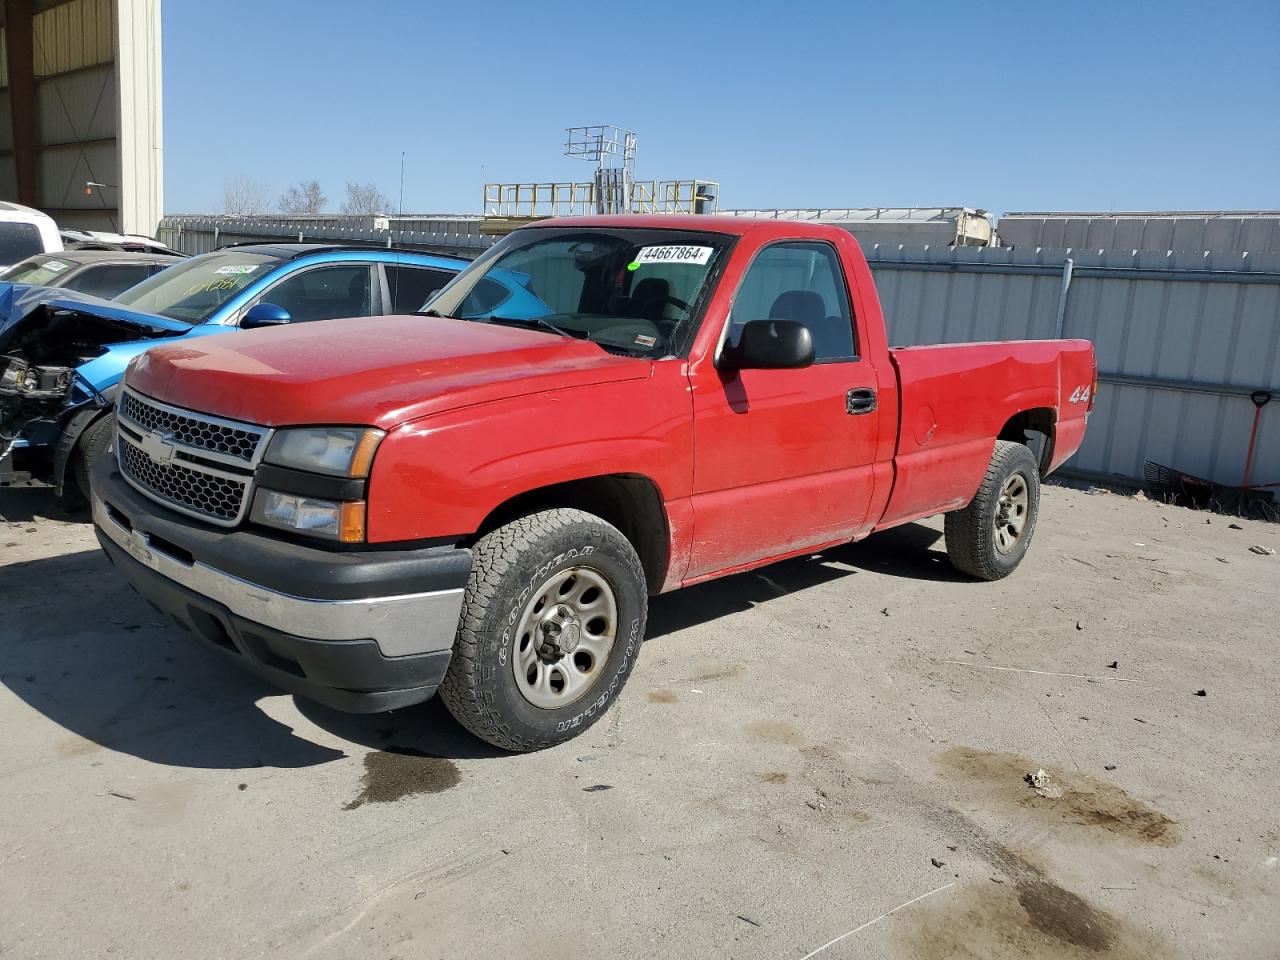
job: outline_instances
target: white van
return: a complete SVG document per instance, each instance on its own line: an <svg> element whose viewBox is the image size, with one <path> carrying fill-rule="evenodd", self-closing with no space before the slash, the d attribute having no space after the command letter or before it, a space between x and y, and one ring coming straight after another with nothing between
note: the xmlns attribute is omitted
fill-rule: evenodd
<svg viewBox="0 0 1280 960"><path fill-rule="evenodd" d="M36 254L63 251L63 245L58 228L53 219L38 210L7 201L0 201L0 271Z"/></svg>

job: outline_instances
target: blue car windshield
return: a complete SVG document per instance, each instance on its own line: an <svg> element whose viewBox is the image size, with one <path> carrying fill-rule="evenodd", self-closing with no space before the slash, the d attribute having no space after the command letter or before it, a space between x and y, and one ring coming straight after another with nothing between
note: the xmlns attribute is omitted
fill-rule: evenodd
<svg viewBox="0 0 1280 960"><path fill-rule="evenodd" d="M639 229L604 227L554 228L525 228L503 239L437 293L423 308L429 312L465 320L521 326L591 341L612 352L651 357L682 353L691 339L703 304L733 238L722 234L670 229Z"/></svg>
<svg viewBox="0 0 1280 960"><path fill-rule="evenodd" d="M281 258L257 253L241 252L232 249L196 256L170 267L129 289L115 299L117 303L142 312L150 313L193 324L204 323L229 299L252 282L266 275L281 262Z"/></svg>

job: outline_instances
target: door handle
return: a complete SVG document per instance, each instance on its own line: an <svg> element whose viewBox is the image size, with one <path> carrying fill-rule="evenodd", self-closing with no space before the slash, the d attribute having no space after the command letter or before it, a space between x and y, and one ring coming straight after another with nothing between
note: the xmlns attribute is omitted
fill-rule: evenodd
<svg viewBox="0 0 1280 960"><path fill-rule="evenodd" d="M848 391L846 395L846 413L850 415L860 415L874 412L877 408L877 399L876 390L869 388L856 388Z"/></svg>

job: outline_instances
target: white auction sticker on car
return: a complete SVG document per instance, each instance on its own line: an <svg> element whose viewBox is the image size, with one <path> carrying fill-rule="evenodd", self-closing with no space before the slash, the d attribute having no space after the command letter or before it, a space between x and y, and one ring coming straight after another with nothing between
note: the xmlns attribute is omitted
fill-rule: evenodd
<svg viewBox="0 0 1280 960"><path fill-rule="evenodd" d="M631 264L632 270L641 265L658 263L706 265L714 249L706 246L668 245L642 247Z"/></svg>
<svg viewBox="0 0 1280 960"><path fill-rule="evenodd" d="M69 264L65 262L57 260L50 260L43 264L44 268L52 272L57 273L61 272L69 267Z"/></svg>
<svg viewBox="0 0 1280 960"><path fill-rule="evenodd" d="M258 265L228 265L216 269L214 272L221 275L245 275L250 274L258 268Z"/></svg>

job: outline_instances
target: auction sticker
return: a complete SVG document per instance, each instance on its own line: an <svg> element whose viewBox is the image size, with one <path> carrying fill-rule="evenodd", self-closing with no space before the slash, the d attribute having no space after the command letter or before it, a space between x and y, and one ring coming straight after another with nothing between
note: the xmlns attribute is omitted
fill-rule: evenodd
<svg viewBox="0 0 1280 960"><path fill-rule="evenodd" d="M50 260L43 264L44 268L52 272L57 273L61 272L69 267L69 264L65 262L57 260Z"/></svg>
<svg viewBox="0 0 1280 960"><path fill-rule="evenodd" d="M214 272L221 275L245 275L250 274L258 268L258 265L228 265L216 269Z"/></svg>
<svg viewBox="0 0 1280 960"><path fill-rule="evenodd" d="M658 263L706 265L714 249L707 246L660 245L641 248L632 264L632 268L641 265Z"/></svg>

